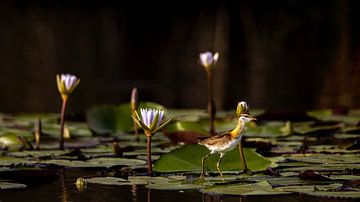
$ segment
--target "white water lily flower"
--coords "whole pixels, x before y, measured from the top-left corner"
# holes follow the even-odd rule
[[[202,54],[201,52],[199,56],[201,64],[206,68],[210,68],[211,67],[217,63],[219,57],[219,53],[218,52],[214,53],[208,51],[203,53]]]
[[[152,124],[156,124],[156,127],[158,127],[162,120],[164,113],[165,112],[161,110],[151,109],[140,109],[142,120],[145,125],[149,128],[150,128]],[[156,121],[155,118],[158,114],[158,118]],[[153,123],[155,121],[158,123]]]
[[[75,76],[76,75],[68,74],[62,74],[60,75],[56,75],[57,80],[57,84],[59,92],[63,95],[69,95],[76,87],[80,82],[80,79]]]
[[[158,131],[171,121],[170,120],[170,119],[162,123],[164,116],[164,112],[163,110],[151,109],[141,108],[140,111],[141,118],[136,112],[134,116],[132,117],[139,126],[140,127],[144,129],[145,133],[145,135],[150,136],[154,134],[154,133]]]

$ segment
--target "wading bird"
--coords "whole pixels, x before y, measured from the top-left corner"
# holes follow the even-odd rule
[[[204,168],[206,159],[212,154],[219,153],[220,157],[217,163],[217,169],[221,177],[224,179],[220,167],[220,163],[222,159],[226,153],[232,150],[238,145],[240,149],[240,155],[242,163],[244,166],[244,170],[247,170],[246,164],[244,156],[241,142],[243,134],[245,127],[245,123],[256,120],[252,115],[246,113],[238,115],[238,121],[236,127],[230,131],[214,136],[199,141],[198,144],[207,147],[211,152],[202,158],[202,172],[200,176],[200,180],[205,178],[205,173]]]

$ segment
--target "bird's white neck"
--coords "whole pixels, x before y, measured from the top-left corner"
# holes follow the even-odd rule
[[[245,125],[245,122],[239,118],[238,121],[237,125],[230,133],[233,139],[234,138],[238,138],[241,134],[244,129]]]

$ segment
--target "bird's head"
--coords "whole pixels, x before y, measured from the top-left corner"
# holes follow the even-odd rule
[[[233,138],[238,138],[243,131],[244,131],[245,127],[245,123],[256,120],[256,118],[251,115],[247,113],[245,115],[245,113],[243,114],[239,114],[238,118],[238,122],[237,125],[230,133]]]
[[[249,114],[240,114],[239,119],[240,121],[241,119],[241,121],[246,123],[247,122],[254,121],[258,120],[256,118]]]

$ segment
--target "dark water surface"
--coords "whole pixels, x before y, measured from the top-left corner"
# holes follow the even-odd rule
[[[143,186],[118,186],[96,185],[91,184],[87,186],[87,188],[81,191],[76,188],[75,184],[77,177],[88,177],[97,175],[98,170],[71,169],[67,169],[60,173],[59,176],[55,178],[47,177],[27,177],[23,179],[17,179],[17,182],[22,182],[27,184],[28,188],[17,190],[0,190],[0,202],[25,201],[33,202],[42,201],[55,201],[70,202],[85,201],[89,202],[108,201],[149,201],[156,202],[169,201],[173,202],[190,201],[200,201],[215,202],[220,201],[235,202],[259,202],[264,201],[271,202],[275,201],[294,202],[317,202],[330,201],[334,202],[347,201],[355,201],[357,200],[334,199],[321,198],[297,195],[285,196],[266,196],[250,197],[228,196],[224,196],[203,194],[197,191],[173,191],[151,190],[148,189]]]

